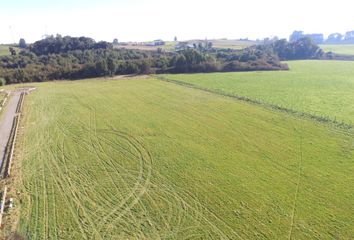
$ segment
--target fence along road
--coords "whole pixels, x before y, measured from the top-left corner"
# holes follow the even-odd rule
[[[3,111],[0,116],[0,166],[2,166],[5,157],[5,153],[6,147],[10,137],[14,118],[16,115],[16,111],[18,103],[20,98],[21,92],[17,92],[15,91],[10,95],[12,95],[8,101],[7,106],[1,111]]]

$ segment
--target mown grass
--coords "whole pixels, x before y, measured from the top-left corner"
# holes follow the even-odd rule
[[[338,45],[334,44],[332,45],[328,44],[330,45],[320,45],[321,48],[326,52],[331,52],[339,54],[352,55],[354,55],[354,44],[348,44]]]
[[[260,102],[312,115],[350,124],[354,124],[354,96],[353,92],[354,86],[354,62],[334,61],[294,61],[288,63],[291,71],[284,71],[229,73],[196,74],[164,75],[165,78],[224,93],[248,98]]]
[[[99,80],[37,84],[38,89],[26,97],[23,120],[23,156],[20,160],[22,167],[20,200],[16,199],[16,204],[20,204],[21,214],[19,233],[29,239],[209,239],[350,239],[354,234],[354,176],[353,135],[349,132],[288,115],[214,94],[153,79],[111,81]]]

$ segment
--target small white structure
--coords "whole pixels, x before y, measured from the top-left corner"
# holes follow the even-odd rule
[[[9,201],[9,207],[10,209],[14,207],[13,198],[10,198]]]

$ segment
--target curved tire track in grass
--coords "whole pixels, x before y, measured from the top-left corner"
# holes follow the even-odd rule
[[[151,181],[149,186],[158,188],[160,192],[158,197],[170,204],[179,206],[177,209],[177,214],[173,214],[173,218],[177,217],[180,220],[173,227],[177,228],[180,233],[181,232],[187,230],[184,228],[182,228],[181,218],[189,216],[188,218],[198,222],[203,222],[209,225],[211,229],[205,233],[206,236],[215,234],[222,238],[228,238],[228,234],[225,233],[214,223],[217,222],[229,228],[230,234],[235,237],[240,238],[238,234],[222,220],[205,208],[200,202],[195,200],[192,196],[188,195],[181,197],[172,184],[168,182],[168,180],[158,174],[155,175],[159,175],[159,178],[163,178],[164,182],[168,183],[166,186],[156,185]],[[121,210],[121,206],[115,208],[109,216],[113,217],[111,225],[113,225],[127,214],[131,209],[134,205],[139,204],[140,199],[144,195],[149,198],[150,197],[149,202],[153,204],[157,200],[152,198],[149,193],[145,187],[143,190],[143,194],[140,194],[134,198],[129,206],[123,209],[123,212],[118,210]],[[139,140],[131,136],[120,131],[114,130],[110,131],[108,130],[98,131],[99,132],[104,132],[110,134],[114,134],[127,140],[132,144],[133,144],[135,149],[142,148],[139,152],[141,159],[152,161],[152,157],[150,152],[146,148]],[[213,220],[209,220],[202,212],[207,212],[213,216]],[[192,200],[192,204],[186,202],[184,198]],[[183,210],[182,204],[185,208],[189,211]],[[151,178],[151,171],[149,175]],[[183,229],[178,229],[179,227]],[[172,217],[172,214],[169,216]],[[145,155],[146,157],[142,157]]]
[[[138,152],[139,156],[140,165],[139,174],[134,187],[127,196],[118,203],[118,206],[112,209],[111,213],[110,213],[105,217],[101,220],[101,224],[99,228],[101,230],[105,224],[106,226],[111,217],[114,217],[115,222],[128,214],[132,207],[139,203],[139,201],[144,194],[146,193],[148,188],[150,184],[151,175],[152,171],[152,159],[150,154],[146,152],[144,148],[140,145],[130,136],[121,132],[117,132],[104,130],[99,132],[109,134],[113,134],[127,142],[133,150]],[[119,212],[118,216],[115,215]]]

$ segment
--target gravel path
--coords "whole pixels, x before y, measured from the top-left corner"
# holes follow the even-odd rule
[[[10,137],[14,116],[15,118],[17,105],[20,97],[21,92],[13,92],[6,106],[0,116],[0,166],[1,166],[5,156],[4,157],[6,146]]]

